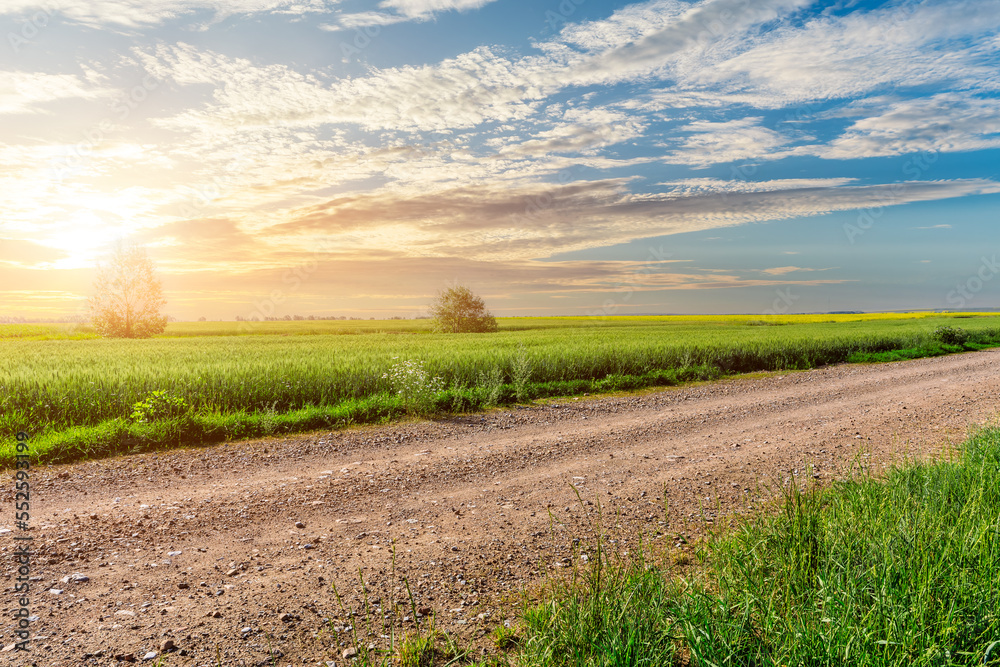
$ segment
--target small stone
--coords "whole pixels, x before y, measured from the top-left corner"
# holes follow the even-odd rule
[[[298,521],[294,524],[296,528],[301,530],[305,528],[305,524],[300,521]]]
[[[241,634],[245,636],[246,635],[251,633],[252,632],[252,628],[248,626],[241,629]]]
[[[119,654],[115,656],[115,660],[123,662],[127,662],[131,663],[136,661],[134,654]]]
[[[357,650],[353,647],[349,647],[343,651],[342,656],[345,660],[350,659],[356,659],[358,655]]]
[[[432,611],[430,607],[426,606],[422,607],[417,610],[417,614],[421,616],[428,616],[430,615]]]
[[[208,612],[207,617],[212,618],[222,618],[222,616],[221,612],[217,611]]]
[[[153,660],[157,658],[158,654],[154,651],[150,651],[143,656],[143,660],[146,661]]]
[[[279,616],[279,620],[283,622],[290,622],[294,620],[294,616],[288,612],[284,613]]]
[[[182,590],[185,590],[190,588],[190,584],[186,582],[181,582],[177,584],[178,588]]]
[[[182,555],[183,551],[171,551],[167,553],[168,558],[169,557],[173,557],[177,556]]]
[[[116,616],[127,617],[135,617],[135,612],[128,610],[120,610],[114,613]]]
[[[73,573],[62,578],[61,582],[65,584],[71,583],[84,583],[89,581],[89,577],[83,574],[79,573]]]
[[[52,588],[54,589],[49,589],[48,593],[55,595],[62,595],[64,591],[61,589],[56,589]]]
[[[168,652],[176,649],[175,641],[171,639],[165,639],[160,646],[160,652]]]
[[[239,570],[235,568],[234,568],[227,571],[226,574],[227,577],[232,577],[238,574]]]

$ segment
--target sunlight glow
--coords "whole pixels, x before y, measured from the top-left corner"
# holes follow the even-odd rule
[[[64,226],[54,231],[47,245],[67,252],[68,257],[54,263],[54,269],[91,268],[99,258],[109,252],[116,241],[124,237],[125,229],[117,225],[109,224],[93,210],[82,210],[73,214]]]

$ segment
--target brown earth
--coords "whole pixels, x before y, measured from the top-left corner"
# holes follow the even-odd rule
[[[139,662],[152,651],[167,665],[259,665],[344,664],[343,651],[353,646],[352,622],[360,631],[362,644],[384,645],[381,626],[364,633],[364,579],[369,620],[398,612],[396,633],[413,628],[412,614],[476,646],[487,647],[486,631],[514,618],[520,592],[574,557],[573,540],[586,550],[599,505],[605,526],[621,525],[617,547],[627,551],[641,528],[665,548],[677,547],[714,520],[753,508],[793,474],[830,480],[854,464],[877,466],[910,455],[925,456],[962,441],[970,429],[993,418],[1000,382],[1000,349],[885,365],[847,365],[622,396],[562,400],[516,409],[425,422],[305,435],[35,469],[32,474],[32,632],[31,653],[0,652],[0,664],[69,666]],[[0,536],[8,609],[15,608],[14,532]],[[4,620],[4,643],[10,643],[13,624]],[[10,503],[2,524],[14,529]],[[89,581],[61,581],[77,572]],[[3,496],[12,501],[10,473]]]

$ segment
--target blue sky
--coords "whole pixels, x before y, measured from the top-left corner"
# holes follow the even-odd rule
[[[0,11],[0,171],[0,315],[56,316],[82,314],[95,263],[118,238],[142,241],[161,269],[171,314],[181,318],[296,314],[419,315],[439,289],[460,281],[482,294],[497,314],[595,314],[991,308],[997,306],[996,263],[1000,141],[1000,1],[876,2],[785,0],[659,0],[631,3],[594,0],[53,0],[47,3],[7,0]]]

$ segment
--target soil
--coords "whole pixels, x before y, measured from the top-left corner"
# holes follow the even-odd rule
[[[32,469],[31,490],[33,544],[30,653],[12,651],[13,622],[7,614],[0,664],[76,666],[94,664],[245,665],[345,664],[344,651],[385,641],[430,623],[478,650],[492,650],[487,633],[498,625],[514,621],[525,593],[593,548],[596,521],[613,532],[611,548],[626,552],[643,531],[650,546],[680,553],[693,548],[702,532],[741,513],[759,511],[790,478],[824,483],[855,470],[941,453],[993,418],[1000,384],[1000,349],[883,365],[845,365],[618,396],[572,399],[446,419],[300,435]],[[8,604],[16,607],[14,531],[0,535]],[[3,498],[14,500],[9,474]],[[14,530],[12,504],[3,525]]]

